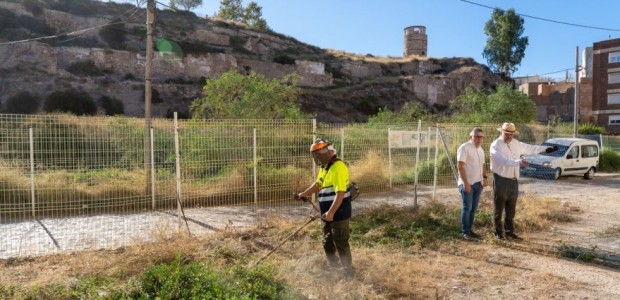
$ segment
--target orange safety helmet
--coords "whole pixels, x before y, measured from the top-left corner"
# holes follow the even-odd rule
[[[319,138],[310,146],[310,151],[313,152],[328,148],[328,147],[332,145],[328,140],[323,139]]]

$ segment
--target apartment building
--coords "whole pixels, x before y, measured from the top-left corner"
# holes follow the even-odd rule
[[[593,122],[605,127],[608,134],[620,134],[620,39],[612,39],[599,42],[593,44],[592,57],[592,109],[591,113]]]

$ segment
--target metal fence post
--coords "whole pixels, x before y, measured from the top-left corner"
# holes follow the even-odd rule
[[[435,146],[434,163],[433,188],[433,192],[432,199],[435,200],[436,198],[436,194],[438,178],[438,151],[439,131],[439,123],[436,124],[435,137]]]
[[[174,132],[175,154],[176,176],[176,186],[177,208],[179,227],[179,231],[182,226],[183,222],[182,218],[181,195],[181,178],[180,161],[179,138],[178,132],[179,130],[178,125],[178,121],[177,112],[174,112]]]
[[[414,183],[415,191],[414,203],[414,207],[418,207],[417,198],[418,177],[419,167],[420,146],[421,142],[421,120],[418,121],[417,134],[417,139],[416,154],[415,169],[414,173],[415,179]]]
[[[316,118],[315,118],[313,119],[312,120],[312,139],[311,143],[313,143],[316,139],[317,129],[317,125]],[[316,178],[317,174],[316,172],[317,166],[315,160],[311,157],[313,169],[312,170],[313,178]],[[313,195],[313,201],[314,199],[314,193]]]
[[[258,206],[258,191],[257,172],[257,167],[258,163],[257,156],[257,129],[253,127],[253,174],[254,196],[254,210],[256,213]]]
[[[155,210],[155,173],[154,152],[154,130],[152,126],[150,129],[150,146],[151,144],[150,151],[150,156],[151,164],[150,162],[151,168],[151,185],[152,205],[152,210]]]
[[[342,128],[340,129],[341,143],[340,156],[342,160],[345,160],[344,153],[344,128]]]
[[[428,141],[427,144],[427,161],[431,160],[430,159],[430,145],[431,131],[431,127],[428,127],[427,140]]]
[[[389,187],[392,188],[392,157],[390,139],[390,128],[388,128],[388,132],[387,136],[388,140],[388,165],[389,183]]]
[[[31,193],[32,217],[35,217],[35,189],[34,168],[34,144],[33,129],[31,126],[29,129],[29,136],[30,168],[30,173]]]

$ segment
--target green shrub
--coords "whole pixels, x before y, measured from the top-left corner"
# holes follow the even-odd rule
[[[602,149],[599,164],[599,170],[607,172],[616,172],[620,171],[620,154],[612,149],[606,148]]]
[[[104,71],[96,66],[92,60],[81,60],[83,61],[78,61],[71,64],[67,69],[67,71],[75,75],[80,76],[99,76],[104,74]]]
[[[37,96],[33,95],[26,91],[24,91],[12,96],[7,100],[4,111],[7,113],[22,114],[33,114],[37,112],[40,104],[40,100]]]
[[[140,48],[136,47],[138,46],[129,45],[127,46],[126,46],[125,50],[133,53],[137,53],[140,52]]]
[[[106,115],[120,115],[124,114],[124,104],[119,100],[115,98],[111,98],[107,96],[102,96],[99,100],[100,107],[101,106],[104,110]]]
[[[152,88],[151,98],[151,102],[152,104],[165,102],[164,101],[163,97],[162,99],[159,92],[154,88]],[[141,100],[143,103],[145,100],[145,92],[143,89]]]
[[[50,94],[46,99],[43,108],[44,111],[49,112],[68,112],[77,115],[95,115],[97,111],[96,106],[89,94],[83,91],[78,91],[74,89],[70,89],[62,91],[56,91]]]
[[[127,73],[123,76],[123,80],[136,80],[135,76],[131,73]]]
[[[585,123],[579,125],[578,132],[580,134],[586,135],[591,134],[601,134],[605,133],[605,128],[591,123]]]
[[[185,263],[178,258],[167,264],[155,265],[143,273],[141,280],[142,284],[142,293],[141,298],[150,299],[229,299],[233,294],[235,299],[281,299],[286,293],[285,285],[275,280],[272,269],[260,269],[247,270],[241,267],[219,270],[209,267],[197,262]]]
[[[118,50],[125,50],[126,32],[125,23],[114,23],[100,29],[99,34],[102,38],[108,45],[110,48]]]
[[[203,42],[197,41],[177,41],[182,50],[184,54],[195,54],[218,53],[223,53],[225,52],[222,48],[213,47],[208,45]]]
[[[294,65],[295,63],[295,58],[289,56],[285,54],[279,54],[274,57],[272,61],[276,63],[283,64]]]

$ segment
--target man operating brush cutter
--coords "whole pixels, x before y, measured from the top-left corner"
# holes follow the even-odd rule
[[[349,241],[350,230],[349,223],[352,213],[352,196],[349,179],[349,171],[347,165],[337,157],[335,149],[329,141],[322,139],[317,139],[309,148],[316,163],[321,166],[316,181],[304,191],[294,195],[294,200],[303,200],[317,192],[321,217],[323,224],[323,247],[327,257],[328,266],[335,270],[343,269],[347,277],[352,276],[354,272]]]

